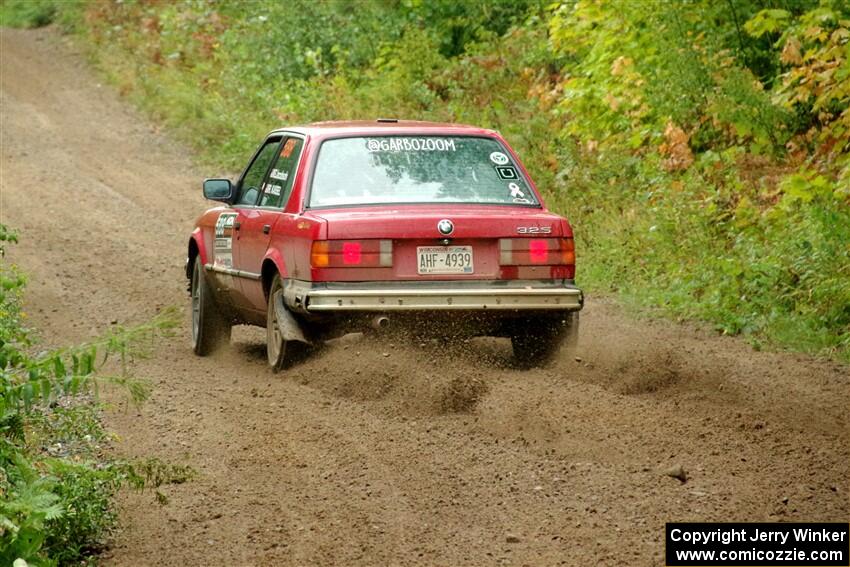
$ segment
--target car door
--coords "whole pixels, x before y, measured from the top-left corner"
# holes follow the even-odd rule
[[[257,205],[253,208],[244,210],[238,233],[239,244],[234,259],[237,270],[251,277],[241,277],[242,295],[249,308],[258,313],[265,313],[266,301],[261,280],[252,276],[261,274],[262,266],[274,228],[284,215],[283,210],[291,193],[304,142],[301,136],[293,134],[285,134],[283,139],[262,184]]]
[[[252,229],[258,226],[257,220],[261,212],[257,206],[263,187],[271,166],[278,154],[282,137],[279,133],[268,137],[259,148],[237,183],[237,196],[232,212],[225,213],[233,216],[231,245],[232,265],[231,271],[233,275],[231,295],[234,306],[243,311],[251,311],[252,305],[245,295],[244,280],[259,280],[259,272],[245,271],[239,259],[243,257],[239,250],[251,239],[248,235]]]

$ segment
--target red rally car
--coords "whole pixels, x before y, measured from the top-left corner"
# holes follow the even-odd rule
[[[505,140],[495,131],[460,125],[390,120],[371,122],[328,122],[275,130],[264,139],[236,184],[226,179],[206,179],[203,184],[204,197],[224,203],[201,214],[189,239],[186,275],[190,281],[193,350],[203,357],[228,340],[232,324],[266,326],[268,362],[275,371],[286,366],[295,351],[343,333],[398,324],[407,329],[450,337],[481,335],[510,337],[516,361],[525,367],[545,363],[564,342],[575,342],[584,294],[574,285],[575,257],[572,228],[566,219],[547,211],[529,174]]]

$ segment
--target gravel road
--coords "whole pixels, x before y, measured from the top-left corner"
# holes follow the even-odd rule
[[[584,311],[578,356],[562,356],[551,369],[524,371],[511,368],[509,343],[494,339],[449,345],[411,343],[400,337],[345,338],[280,376],[265,368],[262,330],[239,328],[233,346],[214,359],[193,356],[186,328],[136,369],[156,386],[151,400],[140,409],[116,407],[107,415],[118,455],[159,457],[195,467],[197,480],[163,489],[170,502],[158,505],[150,493],[121,496],[121,527],[103,561],[107,565],[662,565],[665,521],[846,521],[850,516],[850,374],[847,367],[794,354],[755,352],[744,342],[696,326],[631,317],[613,302],[592,297]],[[187,237],[195,217],[207,207],[200,194],[200,179],[224,172],[198,168],[190,152],[130,107],[90,69],[74,45],[53,30],[21,31],[1,31],[0,216],[22,234],[10,257],[30,275],[27,311],[48,344],[64,344],[94,336],[114,322],[140,323],[167,305],[189,306],[183,267]],[[685,483],[665,473],[679,465],[688,473]]]

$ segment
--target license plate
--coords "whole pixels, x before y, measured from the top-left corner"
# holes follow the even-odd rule
[[[418,274],[473,274],[473,251],[471,246],[428,246],[426,247],[417,247]]]

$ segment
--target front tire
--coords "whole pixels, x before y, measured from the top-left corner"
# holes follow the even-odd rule
[[[521,322],[515,327],[511,335],[514,359],[517,365],[522,368],[542,367],[550,363],[556,356],[562,347],[575,348],[578,337],[579,313],[568,313],[562,317],[555,319],[528,319]]]
[[[212,354],[229,341],[232,326],[221,314],[213,296],[199,256],[194,261],[190,288],[191,302],[191,326],[193,351],[200,356],[206,356]]]

